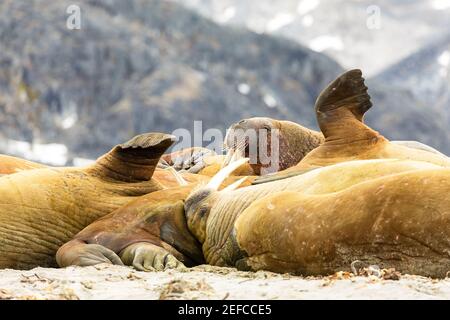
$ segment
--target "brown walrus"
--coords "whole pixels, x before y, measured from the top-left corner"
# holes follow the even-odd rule
[[[444,277],[450,268],[449,244],[450,234],[450,199],[446,196],[450,191],[450,169],[426,162],[406,160],[378,159],[345,162],[317,169],[291,178],[243,188],[233,191],[221,192],[207,186],[194,192],[186,199],[185,210],[189,229],[202,244],[202,249],[207,263],[220,266],[233,266],[243,270],[268,270],[276,272],[289,272],[306,275],[325,275],[341,270],[350,270],[351,262],[358,260],[383,267],[393,267],[402,272],[434,277]]]
[[[191,234],[187,226],[184,211],[184,203],[189,194],[198,187],[194,184],[157,191],[132,201],[108,215],[94,222],[77,234],[73,239],[62,246],[58,251],[56,257],[59,266],[64,267],[72,265],[85,266],[94,265],[100,263],[122,264],[134,266],[138,270],[146,271],[197,265],[204,262],[201,246],[197,239]],[[241,186],[249,185],[250,181],[245,182],[233,176],[224,183],[228,191]],[[215,181],[209,181],[215,185]]]
[[[227,150],[231,150],[231,154],[239,153],[241,157],[246,157],[250,159],[250,165],[255,175],[262,175],[283,170],[298,164],[306,155],[324,142],[324,138],[322,133],[304,127],[294,122],[278,120],[264,117],[256,117],[254,118],[244,119],[233,125],[228,129],[224,144]],[[277,139],[275,148],[273,139]],[[275,159],[277,163],[272,163]]]
[[[450,166],[450,158],[427,146],[417,142],[403,141],[391,142],[379,133],[363,123],[364,115],[372,106],[364,81],[361,70],[355,69],[344,73],[327,86],[320,94],[315,105],[316,117],[320,128],[325,138],[325,142],[307,154],[297,165],[269,176],[256,179],[254,183],[261,183],[284,178],[315,168],[346,161],[369,159],[382,159],[386,158],[425,161],[443,166]]]
[[[193,186],[184,186],[176,188],[157,191],[134,200],[110,214],[96,221],[84,229],[58,250],[56,257],[59,266],[63,267],[72,265],[85,266],[94,265],[99,263],[124,264],[131,265],[140,270],[148,271],[154,268],[160,270],[166,267],[173,268],[183,265],[190,266],[204,262],[203,256],[199,243],[188,231],[184,214],[184,200],[193,189]]]
[[[217,173],[223,166],[228,164],[232,158],[249,157],[250,161],[234,172],[235,175],[262,175],[286,169],[297,164],[312,150],[319,146],[324,140],[322,133],[304,127],[294,122],[279,120],[263,117],[253,117],[255,118],[243,119],[227,128],[227,134],[224,141],[224,147],[227,152],[226,156],[217,155],[211,150],[198,147],[184,149],[170,154],[164,155],[162,159],[177,170],[184,169],[190,172],[211,176]],[[277,146],[272,148],[272,138],[277,138]],[[270,159],[276,159],[277,163],[271,163]],[[263,159],[265,155],[267,159]]]
[[[11,174],[26,170],[38,169],[45,168],[49,168],[48,166],[38,163],[15,157],[6,155],[0,155],[0,176],[5,175]],[[174,175],[172,171],[158,168],[156,168],[153,174],[152,178],[166,188],[175,187],[179,186],[180,182],[176,175]],[[196,183],[208,180],[208,177],[203,175],[193,174],[186,172],[181,172],[179,175],[188,183]]]
[[[57,259],[59,266],[78,265],[84,266],[100,263],[127,264],[144,271],[191,266],[205,262],[213,265],[237,267],[242,270],[266,270],[307,275],[325,275],[340,270],[350,270],[351,263],[357,260],[382,267],[395,267],[398,271],[442,278],[450,267],[449,246],[450,203],[441,196],[450,192],[450,170],[427,162],[389,159],[377,159],[346,162],[317,169],[301,175],[269,183],[235,189],[237,185],[217,191],[221,180],[242,163],[232,164],[219,173],[208,185],[199,189],[189,186],[158,191],[137,199],[84,229],[72,240],[59,249]]]
[[[293,177],[236,190],[228,189],[218,192],[217,187],[231,170],[227,167],[222,171],[205,187],[193,191],[184,203],[184,213],[187,219],[187,228],[201,244],[205,260],[210,264],[256,270],[263,269],[281,272],[291,272],[307,274],[326,274],[336,270],[349,269],[351,261],[358,260],[396,267],[401,271],[438,277],[442,277],[449,268],[446,243],[449,219],[449,203],[439,204],[439,199],[449,191],[449,170],[429,161],[380,159],[378,160],[350,161],[321,168]],[[160,267],[178,266],[175,255],[169,256],[170,252],[154,244],[149,246],[143,243],[114,253],[131,265],[136,257],[139,266],[144,260],[146,267],[142,270],[154,268],[153,261]],[[291,239],[300,239],[302,235],[295,234],[303,221],[306,245],[302,243],[303,252],[295,251],[299,244]],[[60,251],[69,257],[66,261],[77,261],[77,251],[71,256],[71,245],[62,247]],[[314,218],[324,216],[330,210],[336,214],[326,217],[333,222],[323,226],[328,221]],[[421,189],[429,183],[432,191],[422,197]],[[99,228],[89,236],[95,241],[104,229]],[[119,226],[114,233],[120,233],[120,214],[114,219]],[[333,241],[326,242],[327,233],[319,228],[331,233]],[[276,199],[276,205],[264,201],[270,197]],[[305,211],[296,198],[305,200]],[[277,195],[286,194],[287,204]],[[238,161],[230,166],[236,168],[243,164]],[[134,234],[132,228],[123,234]],[[386,184],[391,194],[383,191]],[[81,256],[90,250],[80,250]],[[367,127],[355,126],[356,131]],[[99,244],[109,246],[108,240]],[[83,246],[73,242],[74,248]],[[400,232],[396,231],[399,225],[403,227]],[[316,240],[319,250],[314,251]],[[436,264],[426,263],[429,258]],[[272,226],[277,226],[276,232],[271,230]],[[357,148],[353,148],[357,160]],[[431,232],[435,227],[439,234]],[[410,220],[409,213],[416,219]],[[425,178],[430,173],[430,181]],[[335,206],[341,210],[333,211]],[[170,190],[161,191],[170,194]],[[384,196],[376,197],[381,192]],[[428,212],[433,212],[431,219]],[[357,143],[350,139],[349,143]],[[315,238],[316,233],[321,239]]]
[[[321,92],[315,104],[317,121],[321,130],[325,137],[325,143],[311,152],[301,161],[301,165],[322,166],[352,160],[393,158],[398,159],[411,159],[449,166],[450,161],[448,157],[424,150],[391,143],[384,137],[363,123],[364,114],[371,108],[372,104],[360,70],[351,70],[340,76]]]
[[[11,268],[26,269],[38,266],[56,266],[55,253],[60,246],[69,240],[78,232],[97,219],[115,210],[135,198],[163,188],[161,184],[151,178],[160,157],[174,141],[175,136],[159,133],[151,133],[137,136],[126,143],[116,146],[108,153],[101,157],[91,166],[84,168],[45,168],[29,170],[0,177],[0,192],[2,196],[2,203],[0,209],[0,268]]]

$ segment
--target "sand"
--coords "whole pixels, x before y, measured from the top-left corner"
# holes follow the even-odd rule
[[[450,299],[450,279],[435,280],[418,276],[405,275],[383,276],[399,280],[386,280],[374,275],[358,276],[346,272],[342,272],[329,277],[309,278],[265,272],[241,272],[231,268],[223,268],[207,266],[201,266],[180,271],[172,270],[161,272],[139,272],[128,267],[105,265],[99,265],[91,267],[69,267],[64,269],[38,268],[26,271],[18,270],[0,270],[0,299],[270,299],[414,299]]]

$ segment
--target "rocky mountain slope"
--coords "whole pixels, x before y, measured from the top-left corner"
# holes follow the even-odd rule
[[[231,123],[245,117],[266,116],[295,121],[316,129],[313,105],[317,95],[325,85],[344,70],[340,65],[327,56],[280,37],[255,33],[241,27],[220,25],[172,1],[152,0],[85,0],[77,2],[81,9],[81,30],[70,30],[66,27],[67,9],[72,1],[20,0],[3,0],[0,5],[0,151],[59,165],[71,162],[74,156],[93,158],[108,150],[111,146],[141,132],[152,131],[170,132],[178,128],[192,129],[194,120],[203,120],[203,129],[216,128],[223,130]],[[411,92],[411,83],[398,84],[390,78],[375,78],[368,81],[375,105],[367,116],[368,123],[392,139],[417,139],[450,154],[449,123],[438,107],[429,108]]]
[[[411,54],[450,29],[450,0],[444,0],[352,0],[250,0],[246,1],[234,0],[175,0],[224,25],[243,26],[256,32],[286,37],[314,50],[328,54],[346,68],[361,67],[370,77],[387,67],[396,63]]]
[[[224,28],[172,2],[139,0],[79,1],[81,12],[81,30],[66,29],[66,8],[72,3],[68,1],[51,2],[42,0],[25,1],[9,0],[0,2],[0,122],[3,138],[47,143],[54,142],[66,145],[72,152],[85,157],[94,157],[108,149],[111,145],[125,140],[135,134],[147,131],[171,131],[177,128],[192,129],[193,120],[203,120],[203,128],[225,129],[229,124],[244,117],[263,115],[279,118],[296,119],[309,126],[315,126],[312,106],[319,91],[343,69],[332,59],[302,47],[290,41],[253,33],[242,29]]]
[[[450,47],[450,34],[443,34],[440,38],[429,43],[423,48],[412,54],[397,64],[387,69],[369,82],[375,89],[375,99],[382,101],[383,109],[390,108],[402,113],[402,117],[409,120],[395,123],[415,135],[422,134],[417,139],[436,145],[446,152],[450,152]],[[379,124],[384,124],[384,130],[393,125],[388,119]],[[374,116],[388,116],[387,111],[383,115],[379,113]],[[414,117],[408,114],[413,113]]]

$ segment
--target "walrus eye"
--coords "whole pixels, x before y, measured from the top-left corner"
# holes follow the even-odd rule
[[[211,190],[207,189],[202,189],[198,191],[191,194],[186,200],[184,205],[186,213],[187,212],[193,207],[191,206],[195,206],[205,199],[211,194]]]
[[[203,218],[207,212],[208,210],[209,209],[205,206],[201,206],[199,209],[198,213],[201,219],[202,218]]]

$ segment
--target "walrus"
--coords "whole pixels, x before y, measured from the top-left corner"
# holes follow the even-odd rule
[[[203,256],[199,243],[190,233],[186,225],[186,220],[184,214],[184,200],[193,189],[193,185],[188,185],[166,190],[157,191],[141,197],[132,201],[108,215],[94,222],[78,233],[73,239],[62,246],[57,252],[56,259],[59,266],[64,267],[72,265],[85,266],[94,265],[100,263],[105,263],[121,265],[125,264],[133,266],[138,270],[149,271],[153,269],[162,270],[166,268],[175,268],[183,266],[193,266],[204,262]]]
[[[0,155],[0,176],[12,174],[26,170],[38,169],[45,168],[49,168],[49,166],[19,158],[11,156],[5,155]],[[164,166],[164,169],[157,167],[154,171],[152,178],[166,188],[176,187],[180,185],[180,181],[177,177],[173,172],[170,167]],[[203,175],[194,174],[187,172],[180,172],[179,176],[183,179],[185,183],[196,183],[203,182],[207,181],[210,177]]]
[[[378,132],[364,124],[364,115],[372,106],[371,98],[367,91],[369,89],[365,85],[361,70],[355,69],[343,73],[327,86],[319,95],[315,104],[316,119],[325,138],[325,142],[307,154],[297,165],[269,176],[256,179],[254,183],[261,183],[285,178],[315,168],[352,160],[375,159],[383,159],[387,158],[424,161],[447,167],[450,166],[450,158],[430,147],[418,142],[404,141],[391,142]]]
[[[199,147],[188,148],[163,156],[165,167],[170,166],[181,172],[197,173],[208,176],[213,176],[225,165],[229,163],[232,157],[239,158],[248,157],[252,160],[235,171],[234,175],[253,175],[262,176],[280,171],[280,175],[294,171],[306,166],[306,160],[300,167],[296,167],[307,155],[325,142],[322,132],[309,129],[291,121],[278,120],[265,117],[255,117],[241,120],[228,128],[224,143],[225,155],[216,155],[214,151]],[[449,159],[446,155],[431,147],[417,141],[390,141],[390,147],[398,152],[402,150],[403,156],[407,158],[412,155],[417,158],[416,150],[420,150],[424,157],[430,157],[428,153],[435,154],[431,159]],[[327,164],[316,160],[322,153],[327,153],[332,141],[334,137],[329,137],[327,144],[316,154],[311,155],[309,161],[311,166],[322,166]],[[347,154],[340,160],[341,154],[326,160],[332,163],[348,160],[353,156]],[[277,132],[277,148],[272,149],[272,143],[271,139],[273,130]],[[373,154],[355,153],[359,157],[373,158]],[[383,158],[384,154],[380,150],[376,150],[375,158]],[[388,157],[396,157],[396,153],[386,149],[389,153]],[[267,160],[262,162],[261,155],[266,156]],[[250,143],[249,139],[253,133],[254,138]],[[348,81],[341,76],[341,81]],[[277,160],[275,165],[270,161]],[[282,171],[292,167],[290,171]],[[381,137],[385,142],[388,139]],[[325,90],[323,95],[327,94]]]
[[[217,191],[216,187],[220,184],[220,180],[225,178],[228,173],[222,171],[212,179],[208,185],[193,192],[189,195],[184,203],[184,209],[187,220],[187,226],[189,230],[201,244],[205,259],[208,263],[218,265],[235,266],[241,269],[263,269],[284,271],[270,265],[263,265],[259,266],[246,259],[250,257],[244,244],[238,243],[237,236],[238,232],[237,228],[238,218],[255,203],[275,193],[282,192],[302,193],[309,189],[322,194],[329,193],[330,195],[370,181],[406,172],[416,172],[430,170],[446,170],[440,165],[425,161],[380,159],[378,160],[350,161],[339,164],[329,164],[329,167],[316,167],[303,174],[281,180],[244,188],[235,191],[229,190]],[[153,268],[152,263],[156,253],[160,256],[159,261],[169,253],[153,246],[146,246],[144,256],[140,255],[140,260],[145,259],[148,268]],[[438,272],[430,271],[430,267],[424,269],[423,274],[442,276],[442,271],[448,265],[444,265]],[[389,212],[396,212],[395,202],[388,201],[387,206]],[[264,242],[264,234],[260,233],[258,238],[253,238],[251,243]],[[232,165],[233,170],[227,169],[229,173],[243,164],[242,159]],[[70,246],[60,252],[70,253]],[[399,266],[407,270],[408,262]],[[137,256],[136,252],[130,249],[133,257]],[[288,231],[291,221],[287,221],[286,226]],[[240,234],[245,234],[245,229],[241,229]],[[77,260],[72,257],[64,261]],[[297,272],[303,268],[297,265]],[[170,265],[180,265],[172,261]],[[420,204],[417,199],[416,204],[420,208]],[[116,218],[120,222],[120,214]],[[267,224],[263,227],[271,228]],[[359,150],[354,147],[355,153]],[[374,193],[378,190],[369,190]],[[333,201],[341,201],[340,198]],[[107,242],[101,245],[108,245]],[[118,252],[114,254],[124,254]],[[293,270],[287,268],[283,270]],[[347,266],[338,266],[343,268]]]
[[[162,159],[166,165],[171,166],[175,169],[208,176],[213,176],[224,166],[228,164],[233,156],[237,158],[248,157],[252,160],[244,164],[233,173],[238,176],[251,175],[262,175],[286,169],[299,163],[307,153],[319,146],[324,140],[323,133],[309,129],[291,121],[278,120],[265,117],[255,117],[253,118],[243,119],[229,127],[224,140],[224,148],[227,155],[217,155],[214,151],[200,147],[186,148],[163,156]],[[277,138],[277,146],[272,148],[272,137]],[[271,159],[276,159],[277,163],[271,163]]]
[[[449,245],[450,202],[441,198],[450,191],[450,169],[426,162],[407,160],[383,159],[350,161],[316,169],[301,175],[263,184],[238,188],[241,179],[218,191],[223,180],[246,159],[241,159],[223,169],[204,187],[188,186],[158,191],[137,199],[87,227],[57,251],[57,262],[62,267],[73,265],[87,266],[99,263],[126,264],[143,271],[188,267],[203,263],[219,266],[235,267],[241,270],[260,270],[307,275],[325,275],[341,270],[350,270],[351,263],[356,260],[385,267],[395,267],[398,271],[442,278],[450,267],[450,258],[447,253]]]
[[[2,196],[2,204],[0,208],[0,268],[30,269],[36,266],[49,267],[56,266],[55,254],[58,248],[85,227],[97,219],[111,212],[137,197],[162,189],[164,187],[152,178],[156,166],[161,155],[175,140],[174,136],[161,133],[150,133],[137,136],[125,143],[116,146],[108,153],[99,158],[93,165],[83,168],[38,168],[0,177],[0,192]]]
[[[299,163],[306,155],[324,142],[323,134],[314,130],[309,129],[291,121],[286,121],[263,117],[253,117],[255,118],[244,119],[232,125],[228,130],[224,144],[226,148],[234,153],[240,153],[241,157],[246,157],[250,159],[250,164],[255,175],[262,175],[286,169]],[[277,147],[272,149],[273,138],[277,139]],[[277,164],[273,165],[270,160],[277,159]],[[266,155],[268,159],[261,159]],[[251,144],[254,144],[253,150]],[[255,158],[252,162],[252,156]]]
[[[141,271],[162,270],[173,268],[189,267],[204,263],[201,245],[188,229],[184,212],[184,203],[189,194],[199,186],[194,183],[173,188],[157,191],[138,198],[130,202],[106,216],[97,220],[75,235],[73,239],[62,246],[56,254],[56,261],[61,268],[72,265],[87,266],[103,263],[122,265],[129,265]],[[224,190],[230,191],[236,188],[250,185],[250,181],[242,181],[242,178],[231,177],[223,182]]]
[[[446,196],[450,190],[450,169],[429,162],[391,159],[349,161],[316,169],[298,176],[224,192],[219,191],[208,185],[193,192],[185,201],[185,212],[188,228],[201,244],[206,263],[213,265],[236,267],[241,270],[266,270],[283,273],[287,272],[305,275],[323,275],[342,270],[349,270],[351,262],[357,260],[388,267],[393,267],[402,272],[442,278],[450,268],[449,244],[450,232],[450,200]]]

